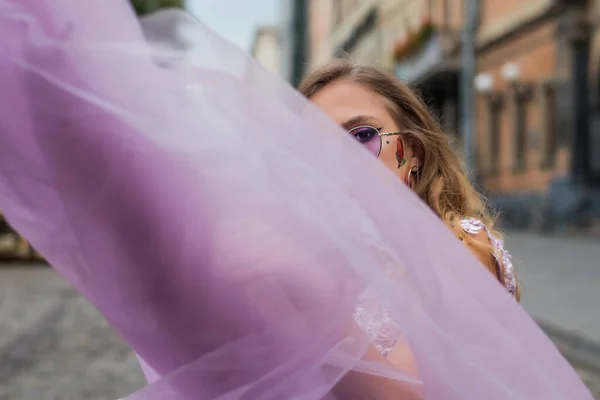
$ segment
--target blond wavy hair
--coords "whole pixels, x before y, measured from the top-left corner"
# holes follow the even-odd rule
[[[492,234],[500,238],[501,234],[495,230],[495,220],[484,198],[477,192],[468,179],[458,155],[449,135],[444,132],[436,119],[431,114],[422,100],[407,86],[389,72],[374,66],[358,65],[344,59],[338,59],[316,70],[303,79],[298,88],[303,95],[310,98],[327,85],[338,80],[347,79],[363,85],[389,101],[389,111],[395,122],[410,140],[416,152],[421,158],[422,166],[418,181],[412,188],[457,236],[460,240],[480,253],[489,255],[490,261],[486,266],[500,281],[504,281],[504,265],[498,267],[492,255],[494,250],[490,241],[467,234],[461,227],[460,219],[473,217],[481,220]],[[520,296],[520,290],[517,286],[517,300]]]

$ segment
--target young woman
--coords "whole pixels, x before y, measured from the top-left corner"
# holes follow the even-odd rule
[[[416,94],[396,77],[377,67],[355,65],[348,61],[339,59],[311,73],[299,86],[299,90],[324,112],[339,124],[419,196],[474,253],[485,267],[503,284],[511,296],[519,300],[519,286],[515,276],[510,255],[504,248],[502,239],[494,229],[493,220],[482,197],[469,182],[449,138]],[[375,345],[383,355],[400,354],[396,361],[406,365],[406,350],[394,350],[400,330],[385,312],[375,315],[360,306],[356,312],[355,317],[360,326],[371,334]],[[386,334],[380,333],[382,325],[387,325]]]
[[[128,398],[132,400],[247,399],[421,399],[425,393],[428,399],[592,399],[578,377],[530,318],[477,265],[424,207],[376,163],[347,137],[334,135],[340,128],[297,92],[183,12],[167,12],[146,18],[143,29],[126,1],[108,0],[38,2],[31,0],[0,0],[0,102],[11,106],[0,108],[0,206],[8,221],[105,315],[108,322],[147,364],[151,385]],[[446,224],[463,239],[516,298],[519,294],[508,257],[504,253],[482,201],[468,183],[444,135],[415,96],[393,78],[376,70],[338,62],[309,77],[301,88],[306,97],[341,124],[425,200]],[[387,300],[375,314],[363,295],[370,291]],[[173,45],[174,26],[185,28],[190,47]],[[387,262],[401,270],[398,279],[389,279]]]

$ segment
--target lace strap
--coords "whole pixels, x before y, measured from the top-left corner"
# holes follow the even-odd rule
[[[487,234],[493,249],[492,253],[498,270],[502,269],[503,283],[511,296],[516,297],[517,285],[512,258],[508,251],[505,249],[503,240],[492,234],[481,220],[474,218],[467,218],[460,221],[462,229],[473,236],[484,230]]]

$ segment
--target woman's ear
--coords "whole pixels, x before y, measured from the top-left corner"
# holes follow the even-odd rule
[[[406,173],[405,182],[411,189],[414,188],[418,181],[420,172],[422,165],[418,156],[414,156],[407,160],[407,168]]]
[[[397,164],[397,168],[399,169],[403,167],[406,163],[407,159],[407,148],[405,148],[405,143],[400,136],[399,138],[398,136],[397,141],[396,156]]]
[[[421,168],[422,164],[419,157],[415,155],[408,160],[408,167],[414,171]]]

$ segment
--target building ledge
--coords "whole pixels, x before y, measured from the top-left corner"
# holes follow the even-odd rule
[[[557,4],[556,0],[544,0],[535,2],[526,2],[517,13],[512,14],[501,20],[491,23],[482,25],[477,36],[476,45],[479,50],[489,47],[505,38],[510,36],[524,26],[528,26],[532,23],[550,14]]]

